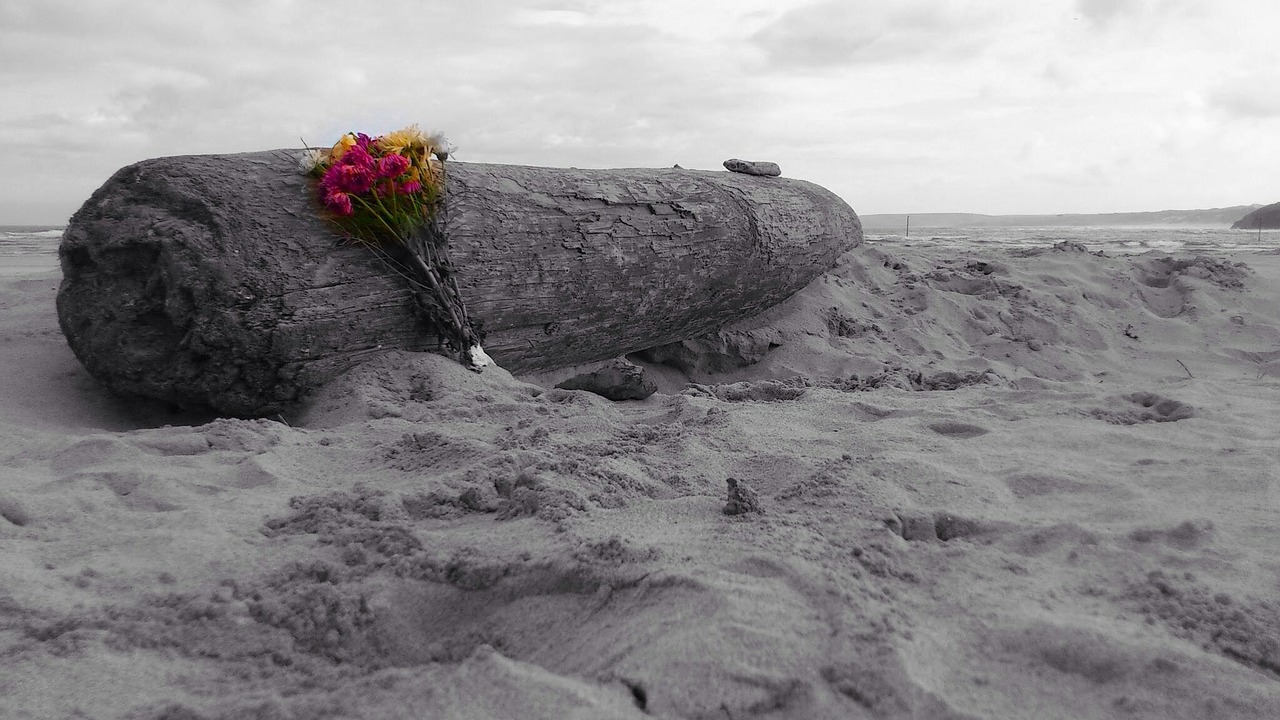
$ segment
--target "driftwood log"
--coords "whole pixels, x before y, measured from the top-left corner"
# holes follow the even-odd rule
[[[366,248],[345,244],[318,214],[312,191],[297,164],[300,151],[279,151],[231,155],[183,156],[150,160],[118,170],[72,217],[59,248],[64,278],[57,298],[60,325],[73,351],[94,377],[116,392],[210,407],[232,415],[259,416],[278,412],[339,373],[386,349],[433,350],[439,343],[417,317],[407,283]],[[462,296],[487,333],[484,347],[500,366],[512,371],[549,369],[607,358],[707,333],[779,303],[832,266],[838,255],[862,241],[861,222],[845,202],[821,187],[798,180],[676,169],[585,170],[448,162],[446,230]]]

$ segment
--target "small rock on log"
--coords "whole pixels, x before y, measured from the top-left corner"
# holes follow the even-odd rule
[[[724,161],[723,166],[730,171],[736,173],[758,176],[776,177],[781,175],[780,167],[775,162],[759,161],[747,161],[735,158]]]

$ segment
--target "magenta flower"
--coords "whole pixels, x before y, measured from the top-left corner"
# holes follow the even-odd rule
[[[403,183],[400,187],[401,192],[405,194],[415,194],[422,191],[422,182],[415,180],[410,180],[410,181]]]
[[[324,201],[327,207],[336,214],[342,216],[349,216],[353,214],[353,206],[349,195],[342,192],[334,192],[326,195]]]
[[[378,177],[386,179],[390,179],[398,177],[406,171],[410,165],[410,161],[402,155],[396,154],[392,154],[383,157],[378,160]]]
[[[322,175],[318,185],[322,196],[338,190],[338,179],[340,174],[338,170],[339,165],[331,165]]]
[[[370,169],[355,164],[339,164],[331,167],[321,181],[321,188],[327,193],[337,192],[362,194],[368,192],[373,186],[375,179]]]
[[[371,169],[367,168],[353,166],[348,168],[344,178],[349,189],[348,192],[359,194],[368,192],[372,187],[375,179]]]
[[[348,165],[363,168],[371,171],[376,167],[376,162],[372,155],[363,146],[357,145],[348,150],[339,161],[339,165]]]

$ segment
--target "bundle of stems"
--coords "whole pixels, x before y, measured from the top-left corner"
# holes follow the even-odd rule
[[[408,282],[416,305],[439,339],[453,351],[463,365],[478,372],[491,361],[481,348],[482,336],[470,319],[457,282],[455,268],[448,256],[448,242],[444,227],[444,211],[439,207],[429,222],[396,233],[399,242],[394,244],[403,249],[403,258],[392,255],[383,245],[364,242],[384,264]]]
[[[475,350],[480,348],[482,339],[471,322],[457,283],[454,267],[448,257],[447,240],[436,222],[431,222],[412,232],[405,240],[404,245],[412,273],[409,279],[417,305],[437,332],[458,355],[463,364],[476,370],[480,369]]]

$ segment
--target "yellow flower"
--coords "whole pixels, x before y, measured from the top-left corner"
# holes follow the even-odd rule
[[[378,138],[377,143],[382,150],[393,153],[402,154],[408,149],[429,147],[427,139],[416,124],[414,124]]]
[[[352,133],[347,133],[342,136],[333,147],[330,152],[330,156],[331,162],[337,162],[349,149],[357,144],[356,136]]]

